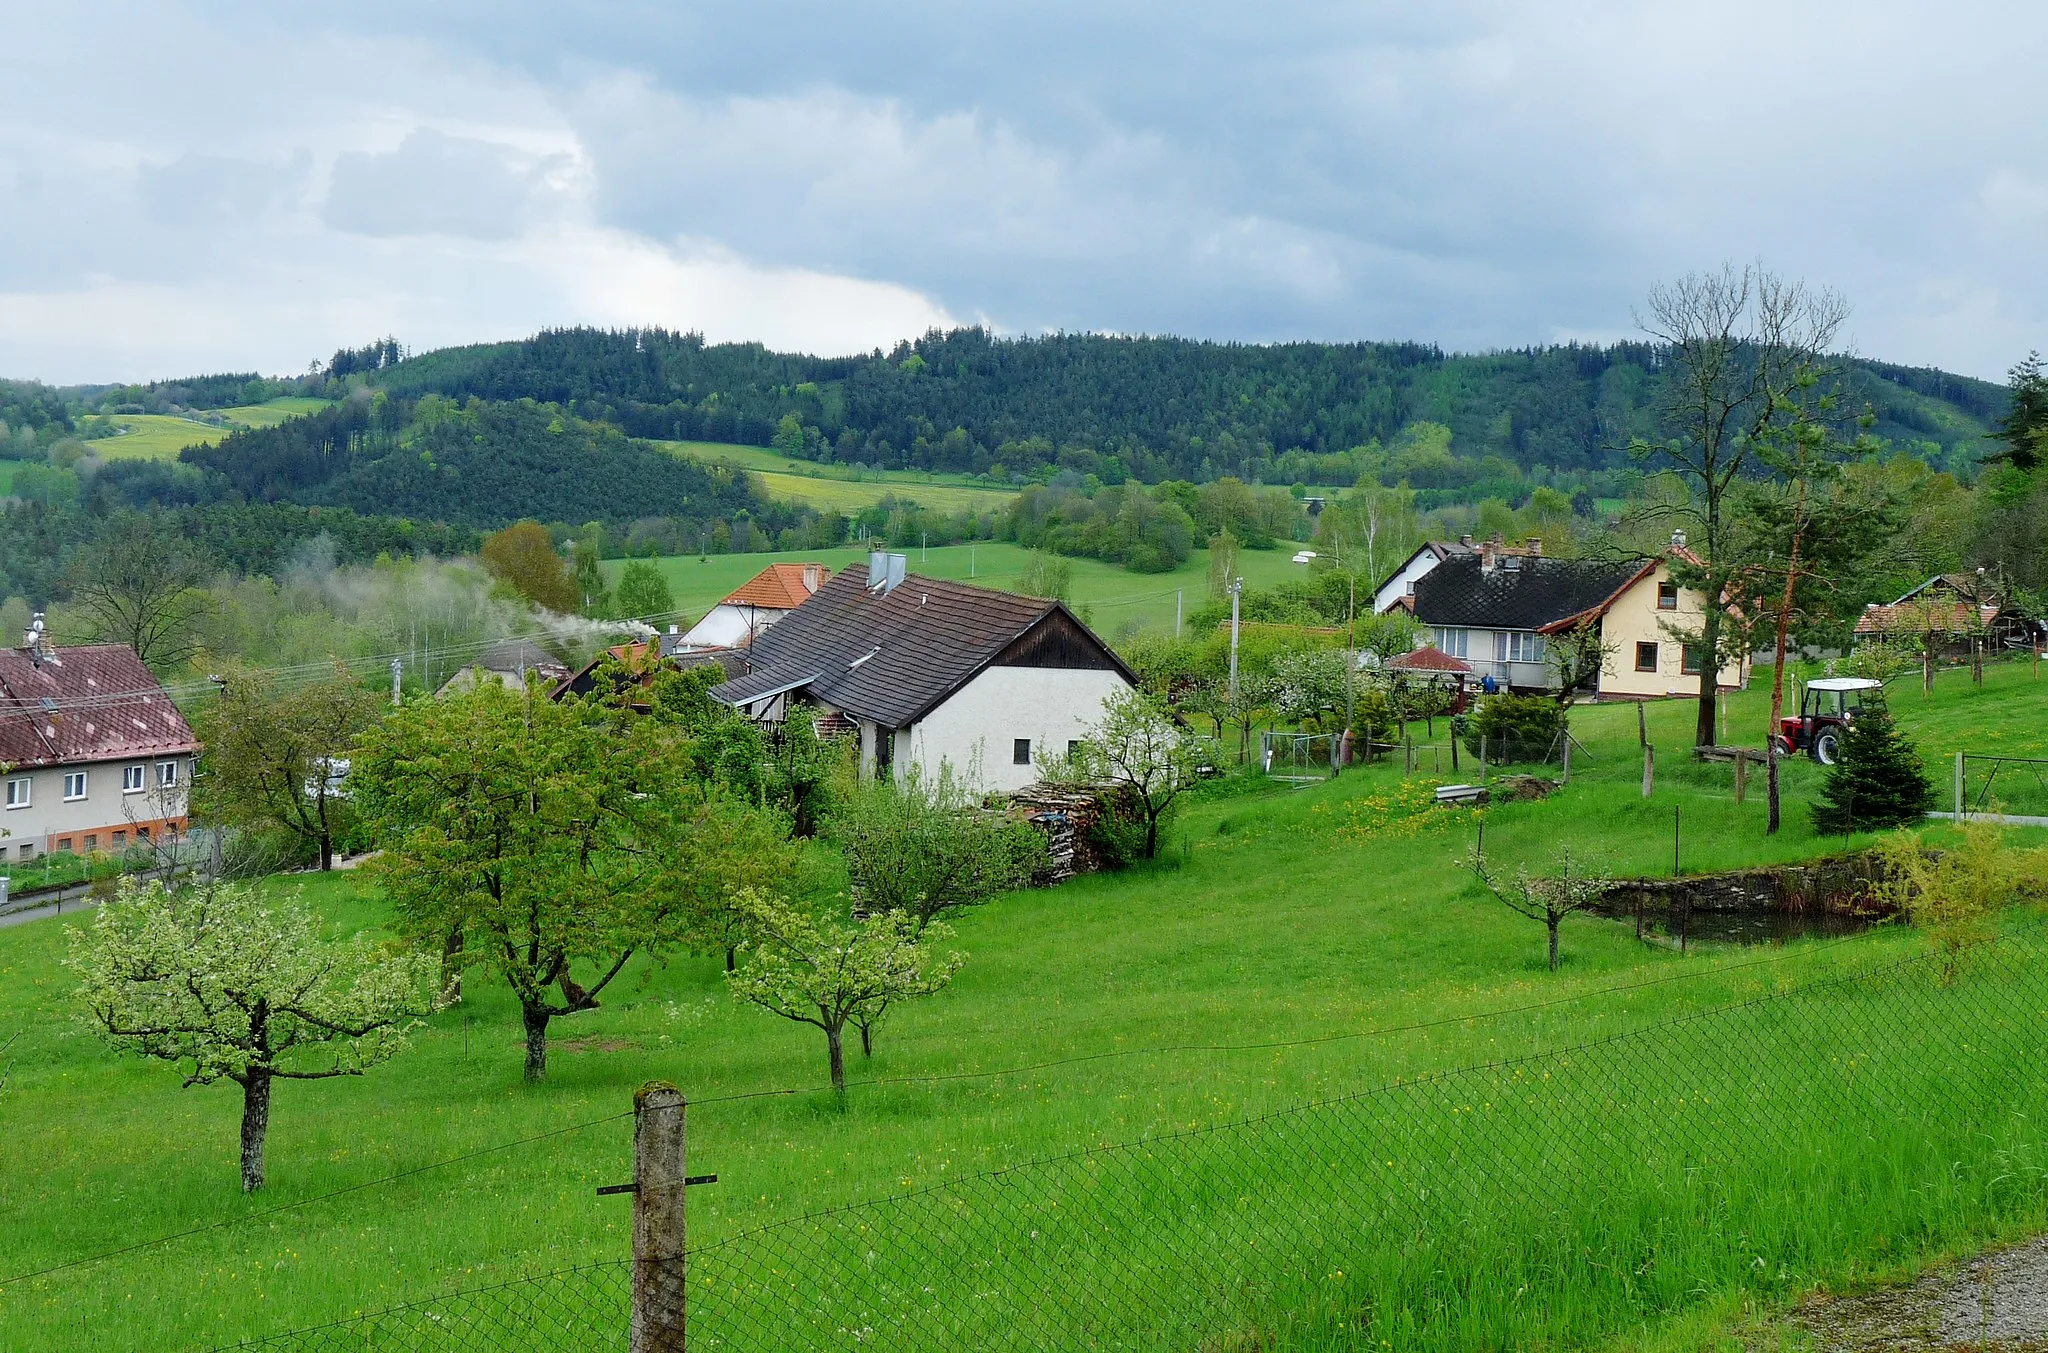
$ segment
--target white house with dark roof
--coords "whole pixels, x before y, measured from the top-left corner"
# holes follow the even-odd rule
[[[187,826],[188,791],[198,745],[193,732],[156,679],[126,645],[99,645],[59,648],[45,645],[36,629],[25,645],[0,651],[0,833],[0,848],[10,858],[27,859],[53,852],[109,852],[182,834]]]
[[[1012,791],[1039,780],[1044,762],[1064,757],[1100,719],[1104,700],[1138,684],[1129,667],[1061,603],[908,574],[901,555],[877,555],[832,577],[802,604],[755,638],[747,654],[753,670],[712,689],[712,696],[758,720],[780,721],[794,701],[808,701],[827,717],[849,721],[859,732],[863,775],[914,767],[928,777],[947,764],[983,790]]]

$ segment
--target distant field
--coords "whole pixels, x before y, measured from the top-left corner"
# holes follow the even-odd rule
[[[962,510],[987,511],[1006,507],[1015,491],[976,485],[968,477],[907,471],[868,471],[857,474],[848,467],[820,464],[787,457],[770,449],[744,445],[698,442],[658,441],[654,444],[680,455],[702,460],[724,460],[740,464],[756,474],[769,496],[799,502],[819,509],[851,512],[873,505],[889,494],[913,500],[930,510],[951,512]]]
[[[1095,560],[1071,559],[1072,581],[1070,603],[1101,633],[1110,639],[1144,630],[1167,630],[1174,625],[1176,590],[1189,613],[1208,600],[1209,552],[1196,550],[1186,565],[1171,573],[1139,574]],[[867,560],[866,548],[842,548],[834,550],[667,557],[655,561],[665,572],[679,607],[694,619],[772,562],[816,561],[837,569]],[[967,581],[997,589],[1016,588],[1023,575],[1029,551],[1010,543],[983,542],[908,552],[910,571],[936,578]],[[1243,551],[1240,568],[1248,587],[1265,587],[1292,576],[1305,576],[1305,568],[1291,563],[1292,550]],[[607,564],[615,577],[623,561]]]
[[[129,414],[112,416],[116,425],[124,429],[120,435],[88,443],[93,451],[103,459],[173,459],[187,446],[216,444],[235,428],[208,424],[176,416]],[[219,411],[236,423],[248,427],[267,427],[326,406],[329,401],[302,397],[284,397],[258,405],[239,406]]]

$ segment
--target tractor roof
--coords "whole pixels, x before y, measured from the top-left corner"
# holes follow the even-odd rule
[[[1808,689],[1827,691],[1846,691],[1875,689],[1881,687],[1882,683],[1874,679],[1855,677],[1832,677],[1812,680],[1806,683]]]

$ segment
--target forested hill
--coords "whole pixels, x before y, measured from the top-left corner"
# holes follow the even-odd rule
[[[1526,470],[1584,471],[1618,467],[1631,436],[1655,436],[1663,377],[1656,350],[1648,345],[1562,346],[1476,355],[1448,355],[1431,346],[1405,343],[1239,345],[1161,338],[1074,335],[999,340],[980,328],[935,332],[886,354],[827,359],[774,353],[757,344],[707,345],[694,333],[574,329],[546,332],[526,340],[441,350],[394,361],[338,353],[334,369],[399,397],[425,394],[553,401],[638,436],[779,445],[810,458],[977,472],[1031,458],[1030,448],[1090,447],[1145,479],[1239,477],[1330,482],[1313,459],[1392,439],[1407,425],[1430,421],[1450,428],[1452,453],[1464,458],[1499,457]],[[1856,361],[1849,396],[1876,413],[1875,432],[1939,465],[1966,466],[1985,448],[1981,435],[2007,404],[2004,387],[1938,371]]]

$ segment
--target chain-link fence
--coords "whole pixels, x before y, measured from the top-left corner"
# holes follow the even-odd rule
[[[1092,1149],[732,1235],[688,1254],[689,1346],[706,1349],[1175,1349],[1222,1353],[1302,1347],[1452,1347],[1576,1341],[1665,1313],[1737,1284],[1768,1291],[1852,1253],[1878,1253],[1956,1233],[2048,1194],[2040,1125],[2048,1103],[2048,946],[2032,931],[1966,950],[1896,960],[1552,1053],[1446,1072],[1244,1121]],[[631,1266],[617,1263],[454,1295],[267,1341],[266,1350],[625,1349]]]

